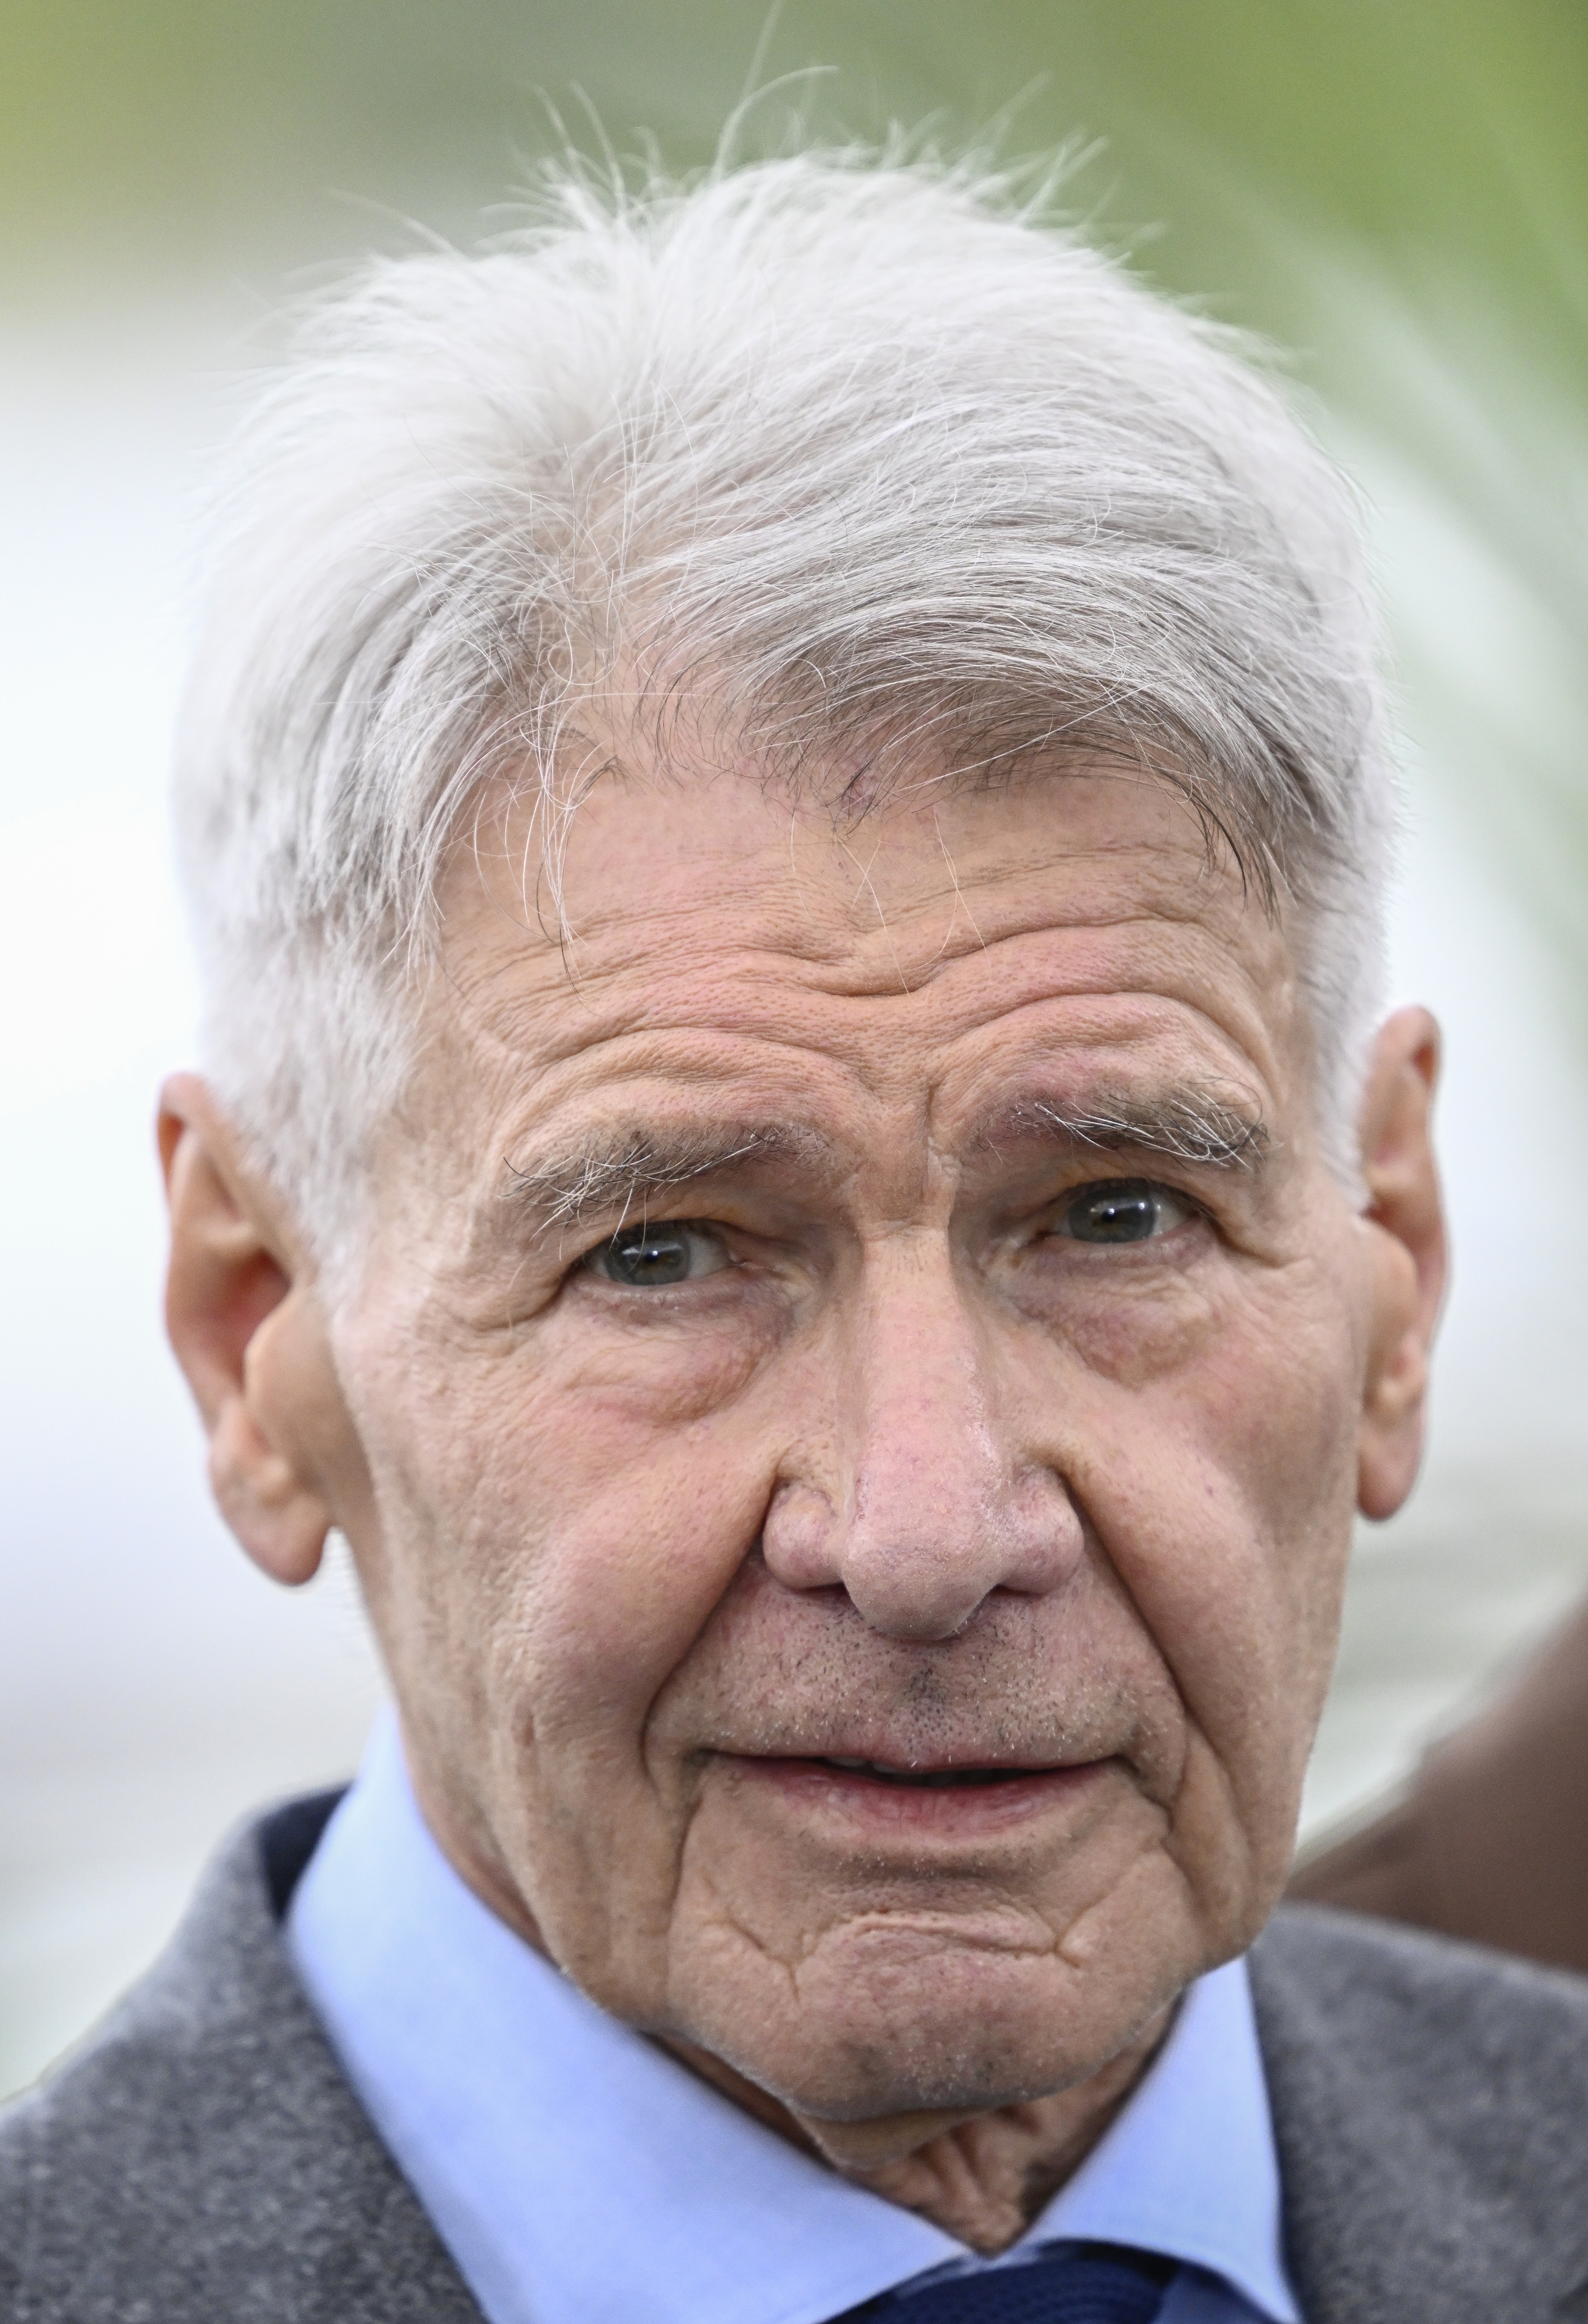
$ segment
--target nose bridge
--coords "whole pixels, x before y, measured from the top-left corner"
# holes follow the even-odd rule
[[[1006,1475],[984,1347],[956,1281],[946,1238],[926,1233],[896,1239],[869,1256],[849,1367],[848,1471],[845,1515],[850,1531],[863,1541],[891,1539],[899,1548],[961,1543],[967,1521],[990,1513]]]
[[[835,1574],[867,1622],[893,1635],[944,1638],[962,1628],[990,1591],[1001,1585],[1027,1590],[1044,1586],[1067,1503],[1052,1476],[1033,1492],[1024,1448],[1014,1439],[986,1330],[957,1279],[947,1236],[925,1231],[892,1239],[871,1251],[845,1370],[846,1412],[839,1433],[845,1465],[836,1517]]]

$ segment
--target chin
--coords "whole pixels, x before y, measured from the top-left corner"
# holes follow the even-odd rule
[[[1105,1973],[1076,1970],[1051,1950],[1003,1954],[881,1931],[855,1942],[821,1945],[772,2006],[753,2013],[713,2009],[693,2037],[800,2116],[839,2124],[921,2113],[977,2114],[1047,2097],[1086,2080],[1131,2043],[1168,1998],[1160,1976],[1130,1975],[1119,1961]]]

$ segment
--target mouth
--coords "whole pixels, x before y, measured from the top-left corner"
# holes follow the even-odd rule
[[[956,1766],[933,1768],[892,1766],[867,1759],[827,1757],[808,1763],[847,1775],[886,1784],[928,1790],[946,1790],[1003,1784],[1057,1771],[1044,1767]]]
[[[826,1830],[883,1849],[898,1842],[910,1849],[973,1846],[1032,1828],[1050,1816],[1073,1817],[1115,1763],[1106,1758],[1069,1762],[975,1762],[969,1757],[935,1765],[916,1765],[855,1755],[813,1754],[780,1757],[725,1755],[748,1794],[795,1817],[797,1828],[807,1836]]]

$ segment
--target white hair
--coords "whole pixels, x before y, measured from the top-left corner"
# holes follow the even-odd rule
[[[292,358],[259,399],[235,441],[179,756],[179,837],[208,990],[207,1071],[325,1257],[355,1232],[363,1163],[410,1065],[439,870],[491,781],[507,777],[531,803],[554,881],[559,838],[618,716],[658,750],[713,732],[780,779],[815,788],[841,763],[841,809],[863,810],[907,771],[986,781],[1039,753],[1119,753],[1180,788],[1265,902],[1283,908],[1316,1037],[1319,1117],[1332,1165],[1351,1182],[1362,1060],[1380,1002],[1395,797],[1353,498],[1242,340],[1157,296],[1071,232],[1043,224],[993,172],[896,156],[812,152],[623,193],[568,168],[547,174],[531,222],[474,256],[442,250],[378,262],[307,315]]]

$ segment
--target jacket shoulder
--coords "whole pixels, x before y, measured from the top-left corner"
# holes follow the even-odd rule
[[[479,2312],[413,2194],[358,2104],[300,1987],[282,1940],[277,1909],[282,1855],[305,1859],[332,1801],[300,1802],[241,1831],[211,1868],[172,1945],[76,2057],[0,2118],[0,2283],[16,2324],[479,2324]]]
[[[1469,1945],[1324,1908],[1301,1905],[1279,1913],[1251,1954],[1253,1991],[1279,2151],[1288,2257],[1308,2324],[1376,2324],[1482,2312],[1498,2324],[1588,2314],[1588,2209],[1583,2202],[1583,2156],[1588,2153],[1588,1982]]]

